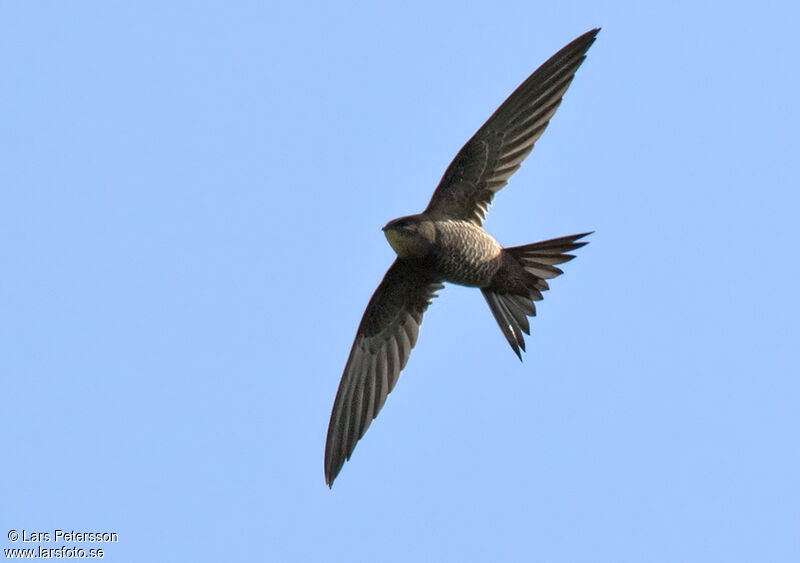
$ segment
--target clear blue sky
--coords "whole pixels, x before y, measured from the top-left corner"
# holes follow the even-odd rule
[[[114,531],[120,542],[104,545],[108,561],[293,561],[800,562],[800,394],[797,224],[800,211],[797,8],[791,3],[645,2],[371,3],[50,1],[0,3],[0,354],[3,448],[0,482],[0,548],[12,547],[7,531]],[[520,81],[561,46],[595,25],[604,28],[541,141],[490,210],[485,228],[511,246],[589,230],[596,231],[541,304],[523,364],[510,351],[478,290],[448,286],[429,310],[407,370],[331,491],[323,481],[323,445],[333,397],[363,308],[394,256],[379,229],[388,219],[420,211],[455,153]]]

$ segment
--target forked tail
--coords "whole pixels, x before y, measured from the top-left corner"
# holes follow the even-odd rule
[[[584,233],[544,241],[527,245],[505,248],[504,253],[514,259],[508,268],[504,268],[500,277],[488,287],[481,290],[500,328],[513,350],[521,360],[521,350],[525,351],[524,333],[530,335],[528,316],[535,316],[536,310],[534,302],[543,299],[542,292],[548,290],[549,286],[546,280],[559,276],[563,271],[554,265],[564,263],[575,258],[569,252],[588,244],[587,242],[575,242],[592,233]]]

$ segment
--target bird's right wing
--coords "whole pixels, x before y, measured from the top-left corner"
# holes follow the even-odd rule
[[[557,109],[578,68],[581,64],[599,29],[594,29],[580,36],[564,47],[533,72],[501,105],[487,121],[461,149],[445,172],[425,212],[439,216],[470,221],[480,227],[495,193],[501,189],[531,151]]]
[[[377,415],[395,384],[416,341],[423,313],[436,293],[443,285],[399,258],[389,269],[368,304],[361,321],[335,398],[328,430],[325,452],[325,481],[330,487],[346,460],[350,458],[357,442],[364,434],[372,421]]]

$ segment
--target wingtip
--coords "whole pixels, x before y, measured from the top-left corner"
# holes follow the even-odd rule
[[[599,26],[586,32],[580,36],[574,41],[577,43],[589,40],[584,50],[584,51],[588,51],[588,50],[594,42],[598,34],[601,30]]]
[[[596,37],[599,32],[600,32],[602,28],[600,27],[595,27],[581,34],[578,38],[579,39],[587,38],[591,37],[592,38]]]
[[[329,489],[332,488],[334,482],[342,468],[344,461],[338,464],[332,456],[330,448],[330,441],[326,443],[325,459],[324,468],[324,480]]]
[[[333,483],[336,478],[336,475],[330,476],[326,470],[325,477],[325,482],[329,489],[332,489]]]

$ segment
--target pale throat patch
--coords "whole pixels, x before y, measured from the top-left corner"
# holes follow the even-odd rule
[[[404,236],[398,231],[390,229],[385,231],[383,231],[390,245],[399,257],[404,258],[408,257],[411,255],[408,238]]]

